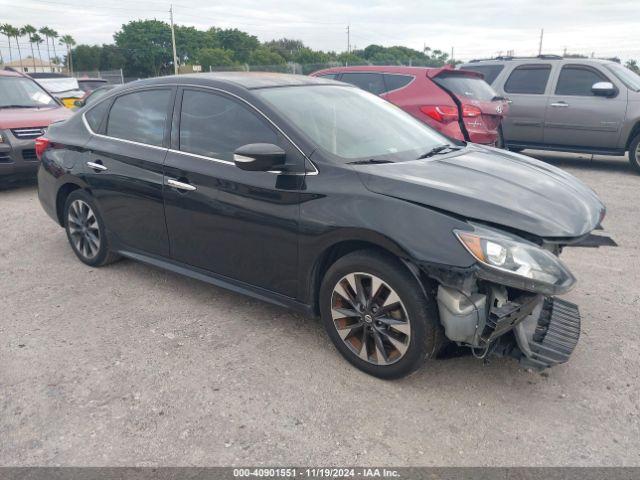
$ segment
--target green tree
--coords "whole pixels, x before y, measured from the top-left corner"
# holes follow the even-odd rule
[[[197,52],[196,59],[198,63],[202,66],[203,70],[208,70],[212,67],[222,67],[231,66],[234,64],[232,52],[221,48],[203,48]]]
[[[261,46],[256,49],[250,54],[248,63],[251,65],[261,66],[274,65],[283,65],[287,62],[285,60],[279,53],[264,46]]]
[[[175,26],[176,46],[176,50],[179,63],[184,64],[193,62],[198,51],[204,48],[214,48],[220,46],[204,31],[200,31],[193,27],[181,26]]]
[[[122,52],[117,46],[113,45],[104,44],[101,48],[100,55],[100,70],[111,70],[124,69],[126,64],[126,60],[125,56]]]
[[[271,50],[276,52],[287,61],[292,61],[296,54],[305,47],[302,41],[293,39],[281,38],[281,39],[269,41],[264,43],[263,45]]]
[[[154,20],[139,20],[130,22],[122,26],[121,30],[114,34],[115,43],[124,55],[126,59],[125,69],[127,75],[143,77],[154,76],[171,72],[173,59],[170,26],[165,22]]]
[[[75,61],[74,62],[76,71],[86,71],[101,70],[101,59],[102,47],[86,45],[81,44],[72,49],[72,55]]]
[[[340,62],[341,64],[349,66],[362,65],[366,65],[368,64],[367,60],[353,52],[352,53],[342,52],[336,56],[336,61]]]
[[[214,41],[218,42],[220,47],[233,52],[233,60],[243,63],[247,63],[252,52],[259,47],[260,43],[256,37],[248,34],[237,29],[226,29],[222,30],[215,30],[212,34]]]
[[[625,66],[629,69],[640,75],[640,68],[638,65],[637,61],[633,59],[629,59],[626,63]]]

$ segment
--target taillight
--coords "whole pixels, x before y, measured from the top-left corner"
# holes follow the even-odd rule
[[[435,120],[441,123],[449,123],[458,119],[458,111],[456,106],[441,105],[439,106],[424,106],[420,107],[420,111]]]
[[[462,111],[463,117],[478,117],[482,115],[481,109],[477,107],[472,105],[463,105]]]
[[[35,141],[35,149],[36,155],[39,160],[42,160],[42,156],[47,149],[51,146],[51,144],[50,140],[45,137],[38,137]]]

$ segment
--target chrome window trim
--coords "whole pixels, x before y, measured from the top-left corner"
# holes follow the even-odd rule
[[[295,142],[274,122],[261,110],[243,98],[226,90],[211,86],[183,83],[179,83],[171,86],[184,87],[194,87],[197,89],[205,89],[223,93],[241,101],[260,114],[265,119],[285,138],[299,151],[305,161],[305,170],[307,160],[314,170],[311,172],[292,172],[292,173],[277,171],[270,171],[267,173],[274,173],[292,175],[318,175],[319,171],[315,164],[309,159]],[[94,108],[82,113],[82,118],[85,128],[93,135],[104,138],[117,140],[122,142],[164,150],[169,152],[183,154],[211,161],[236,166],[233,162],[225,160],[173,149],[118,138],[96,133],[90,127],[85,117],[86,113]],[[137,89],[131,89],[121,93],[125,94],[137,91]],[[148,86],[139,88],[142,90]]]

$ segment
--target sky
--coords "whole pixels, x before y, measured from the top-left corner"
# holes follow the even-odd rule
[[[542,53],[578,53],[600,57],[618,56],[624,61],[630,58],[640,59],[640,0],[556,0],[552,1],[508,0],[341,0],[294,1],[290,0],[236,0],[230,1],[174,0],[174,22],[203,29],[213,26],[224,28],[237,28],[257,36],[262,41],[285,37],[299,39],[314,49],[345,51],[347,47],[347,24],[350,28],[351,48],[362,48],[373,43],[386,46],[401,45],[421,50],[424,45],[451,53],[452,48],[456,59],[488,58],[512,50],[518,55],[538,54],[540,30],[544,29]],[[77,43],[94,44],[111,43],[115,31],[130,20],[155,18],[168,21],[170,0],[0,0],[0,22],[20,26],[28,23],[38,27],[47,25],[62,34],[71,34]],[[0,37],[0,48],[4,57],[8,58],[7,38]]]

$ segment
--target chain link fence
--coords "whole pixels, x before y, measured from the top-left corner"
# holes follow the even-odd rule
[[[74,71],[73,76],[77,78],[98,78],[106,80],[111,84],[122,84],[138,78],[132,78],[128,80],[124,77],[122,68],[117,70],[87,71]]]

